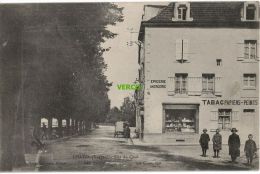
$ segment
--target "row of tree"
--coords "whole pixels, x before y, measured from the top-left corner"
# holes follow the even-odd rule
[[[30,152],[30,129],[40,129],[40,119],[44,117],[50,120],[53,118],[58,118],[59,128],[62,124],[62,119],[71,119],[77,122],[97,122],[104,121],[105,115],[109,112],[110,102],[107,93],[111,84],[107,80],[105,74],[106,66],[102,54],[110,49],[101,47],[101,43],[108,39],[114,38],[116,34],[111,32],[106,29],[106,25],[114,25],[118,22],[123,21],[122,10],[117,5],[110,3],[86,3],[82,4],[37,4],[15,5],[0,5],[0,64],[1,68],[0,77],[1,88],[0,93],[0,170],[12,170],[13,167],[24,165],[24,154]]]

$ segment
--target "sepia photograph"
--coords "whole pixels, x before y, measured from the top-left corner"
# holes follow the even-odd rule
[[[259,1],[140,1],[136,2],[118,1],[92,2],[88,1],[52,2],[17,2],[0,1],[0,172],[103,172],[120,171],[124,172],[147,171],[189,172],[194,171],[236,171],[259,172],[259,98],[260,6]]]

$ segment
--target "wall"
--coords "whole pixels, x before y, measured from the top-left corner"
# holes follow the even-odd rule
[[[252,62],[244,62],[238,61],[239,57],[243,56],[243,44],[244,40],[257,40],[258,36],[257,29],[213,28],[153,28],[145,27],[145,41],[144,45],[145,61],[145,84],[144,107],[145,126],[144,133],[162,133],[162,103],[189,103],[200,104],[199,113],[200,114],[199,127],[200,133],[204,127],[215,130],[217,122],[211,121],[212,113],[220,108],[230,108],[238,113],[237,117],[232,126],[237,128],[242,137],[247,137],[248,133],[255,134],[255,138],[260,137],[256,134],[259,130],[258,106],[254,105],[250,106],[238,105],[220,106],[212,105],[204,106],[202,100],[212,99],[235,100],[242,100],[246,99],[253,100],[258,100],[258,84],[255,90],[243,90],[243,73],[255,73],[258,80],[258,70],[259,68],[258,61]],[[168,91],[171,86],[167,77],[174,77],[176,73],[188,73],[188,77],[201,77],[203,73],[213,73],[220,79],[216,81],[216,87],[219,93],[219,97],[199,96],[169,96]],[[175,44],[177,39],[183,39],[188,40],[188,63],[178,63],[175,58],[176,46]],[[150,80],[167,80],[166,88],[150,88]],[[256,113],[251,116],[245,116],[242,110],[247,108],[256,109]],[[188,84],[190,90],[195,88],[199,89],[201,84],[200,79],[192,84]],[[222,66],[217,66],[216,59],[222,59]],[[228,135],[231,133],[229,131],[221,133]]]

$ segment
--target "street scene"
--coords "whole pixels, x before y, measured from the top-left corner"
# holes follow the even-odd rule
[[[200,148],[198,145],[183,146],[163,145],[159,146],[145,145],[135,145],[136,139],[132,143],[124,138],[120,137],[118,138],[114,138],[114,126],[100,126],[87,135],[83,136],[69,138],[62,141],[53,142],[48,145],[48,151],[42,155],[40,164],[36,166],[31,164],[31,166],[22,170],[30,169],[37,171],[149,171],[190,170],[194,171],[203,170],[228,170],[226,171],[235,170],[257,170],[259,161],[257,157],[253,164],[253,168],[246,165],[246,159],[243,154],[237,163],[233,164],[230,162],[230,158],[228,154],[228,150],[227,146],[223,147],[219,158],[213,158],[213,152],[210,148],[207,158],[201,157]],[[30,162],[35,163],[35,160]]]
[[[259,171],[259,63],[260,57],[259,50],[260,6],[258,1],[196,1],[127,2],[110,2],[34,3],[16,3],[0,2],[0,172],[51,171],[246,171]]]

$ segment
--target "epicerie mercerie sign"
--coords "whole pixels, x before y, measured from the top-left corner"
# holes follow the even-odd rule
[[[150,88],[166,88],[166,80],[152,80],[150,81],[151,83]]]

